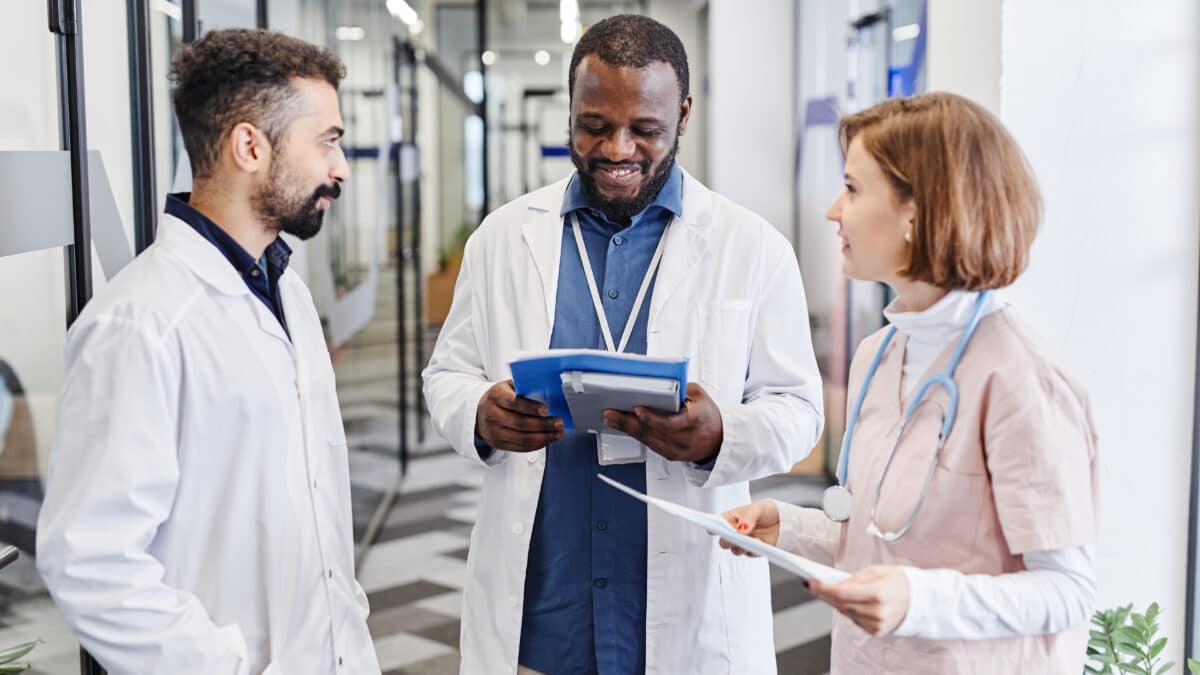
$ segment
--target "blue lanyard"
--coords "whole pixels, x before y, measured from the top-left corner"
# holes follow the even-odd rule
[[[959,341],[948,366],[943,373],[929,377],[921,385],[903,413],[903,421],[907,421],[930,387],[939,384],[946,388],[950,397],[949,406],[940,431],[940,438],[945,439],[952,429],[957,410],[958,390],[953,381],[953,375],[962,357],[968,342],[973,335],[983,314],[983,309],[991,291],[981,291],[978,296],[972,317]],[[837,471],[838,482],[841,486],[846,486],[849,457],[854,431],[871,382],[890,343],[897,330],[893,325],[889,330],[872,361],[850,414],[843,440]]]

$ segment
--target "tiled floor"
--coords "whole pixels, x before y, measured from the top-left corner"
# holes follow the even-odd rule
[[[461,593],[467,548],[477,502],[480,469],[448,452],[415,458],[405,485],[411,484],[396,501],[377,542],[360,567],[359,578],[370,598],[372,613],[369,623],[385,675],[436,675],[458,673],[457,647]],[[780,674],[815,675],[829,669],[829,636],[831,609],[807,595],[799,578],[772,568],[772,579],[777,657]],[[755,497],[775,497],[801,503],[814,503],[822,486],[791,477],[777,477],[754,484]]]

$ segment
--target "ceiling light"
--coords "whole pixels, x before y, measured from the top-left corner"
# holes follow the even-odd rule
[[[365,35],[365,30],[359,26],[338,26],[335,30],[335,36],[338,41],[360,41],[364,39]]]

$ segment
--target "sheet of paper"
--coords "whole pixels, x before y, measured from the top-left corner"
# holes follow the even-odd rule
[[[837,583],[849,577],[847,573],[819,563],[795,555],[738,532],[720,516],[699,511],[661,499],[648,496],[610,479],[603,475],[599,475],[600,479],[615,488],[649,505],[703,528],[715,536],[721,537],[745,550],[761,556],[773,563],[806,579],[813,579],[822,583]]]

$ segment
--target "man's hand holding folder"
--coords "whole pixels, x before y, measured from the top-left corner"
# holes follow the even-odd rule
[[[485,393],[477,407],[475,433],[492,448],[514,452],[530,452],[538,450],[562,438],[565,432],[562,418],[548,416],[549,409],[545,404],[517,395],[511,379],[494,385]]]
[[[712,461],[717,455],[723,440],[723,428],[721,416],[716,404],[700,385],[688,382],[686,398],[678,413],[667,414],[639,406],[632,414],[616,410],[605,410],[604,420],[608,426],[635,438],[652,450],[669,460],[702,464]]]

